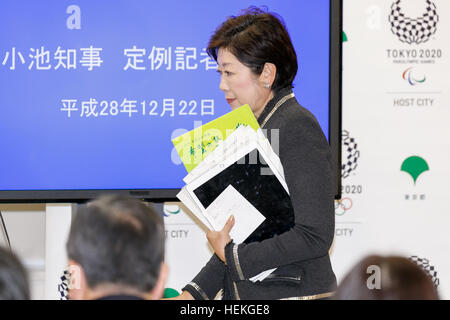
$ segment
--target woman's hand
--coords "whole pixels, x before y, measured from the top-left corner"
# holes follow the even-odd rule
[[[208,240],[217,256],[224,262],[226,262],[225,255],[225,247],[231,240],[229,233],[234,225],[235,219],[232,214],[225,224],[222,230],[218,232],[209,230],[206,235]]]

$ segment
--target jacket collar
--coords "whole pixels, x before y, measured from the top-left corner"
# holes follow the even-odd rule
[[[276,92],[274,98],[273,98],[269,101],[260,115],[257,120],[260,126],[262,124],[265,119],[269,114],[275,106],[279,100],[280,100],[285,96],[291,93],[292,93],[292,88],[293,87],[289,86],[281,89]]]

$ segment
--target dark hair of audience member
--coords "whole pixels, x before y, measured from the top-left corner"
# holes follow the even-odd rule
[[[0,300],[30,300],[30,292],[27,272],[23,265],[17,256],[8,249],[0,247]]]
[[[334,295],[333,299],[338,300],[437,300],[439,297],[437,290],[431,278],[424,269],[411,260],[405,257],[395,256],[389,256],[385,257],[377,255],[371,255],[366,257],[356,264],[347,274],[339,285]]]
[[[148,292],[154,287],[158,279],[162,263],[164,259],[164,227],[162,217],[149,205],[136,199],[113,195],[111,196],[104,196],[79,207],[72,223],[67,244],[68,257],[78,263],[83,267],[88,286],[92,288],[104,284],[118,284],[134,288],[143,292]]]

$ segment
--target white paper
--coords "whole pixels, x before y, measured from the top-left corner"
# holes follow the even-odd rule
[[[261,129],[258,129],[256,133],[258,144],[262,147],[260,148],[264,151],[263,153],[270,161],[272,166],[272,171],[277,169],[277,171],[283,179],[284,181],[284,170],[279,157],[274,151],[269,141],[265,136]]]
[[[230,236],[234,242],[238,244],[243,242],[266,218],[244,197],[231,185],[230,185],[207,207],[205,215],[215,230],[218,231],[222,230],[226,222],[231,215],[234,215],[235,219],[235,223],[230,232]]]
[[[274,174],[287,192],[289,194],[288,188],[283,176],[282,177],[275,167],[270,159],[265,153],[256,140],[250,140],[248,144],[243,147],[238,148],[237,152],[229,155],[223,162],[219,163],[214,166],[209,168],[205,173],[200,176],[196,177],[190,183],[186,185],[186,189],[189,193],[191,197],[197,205],[204,212],[205,209],[200,201],[195,194],[194,191],[199,187],[230,166],[250,152],[257,148],[261,155],[264,158]]]
[[[183,187],[177,195],[176,195],[179,200],[199,219],[207,228],[211,230],[213,229],[211,225],[202,212],[202,211],[191,197],[189,193],[187,192],[186,187]]]
[[[249,280],[253,282],[260,281],[264,280],[266,277],[274,271],[277,269],[275,268],[272,269],[264,271],[257,275],[249,279]]]
[[[193,191],[198,187],[240,159],[255,148],[257,148],[260,154],[281,183],[289,195],[289,191],[284,176],[284,171],[279,157],[273,150],[268,140],[260,128],[255,132],[251,127],[245,126],[241,126],[223,141],[221,141],[215,149],[183,179],[186,185],[177,196],[207,227],[213,230],[221,230],[230,215],[233,214],[236,219],[235,225],[230,233],[231,238],[237,243],[241,243],[254,231],[265,218],[262,214],[235,189],[231,185],[217,198],[212,202],[208,208],[204,208],[199,200]],[[251,214],[260,215],[261,222],[257,218],[253,221],[241,222],[246,221],[244,215],[244,221],[240,217],[241,224],[238,224],[237,214],[244,212],[244,208]],[[276,268],[264,271],[250,279],[252,281],[261,281],[274,271]],[[249,223],[243,230],[239,229],[246,225],[243,223]]]

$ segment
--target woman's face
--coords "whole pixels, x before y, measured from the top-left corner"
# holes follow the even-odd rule
[[[255,75],[251,70],[251,69],[244,65],[229,51],[227,49],[219,48],[217,57],[218,71],[221,77],[220,88],[225,94],[225,98],[233,110],[245,104],[249,104],[256,117],[260,115],[268,101],[274,97],[271,90],[264,87],[264,81],[263,74],[260,76]]]

